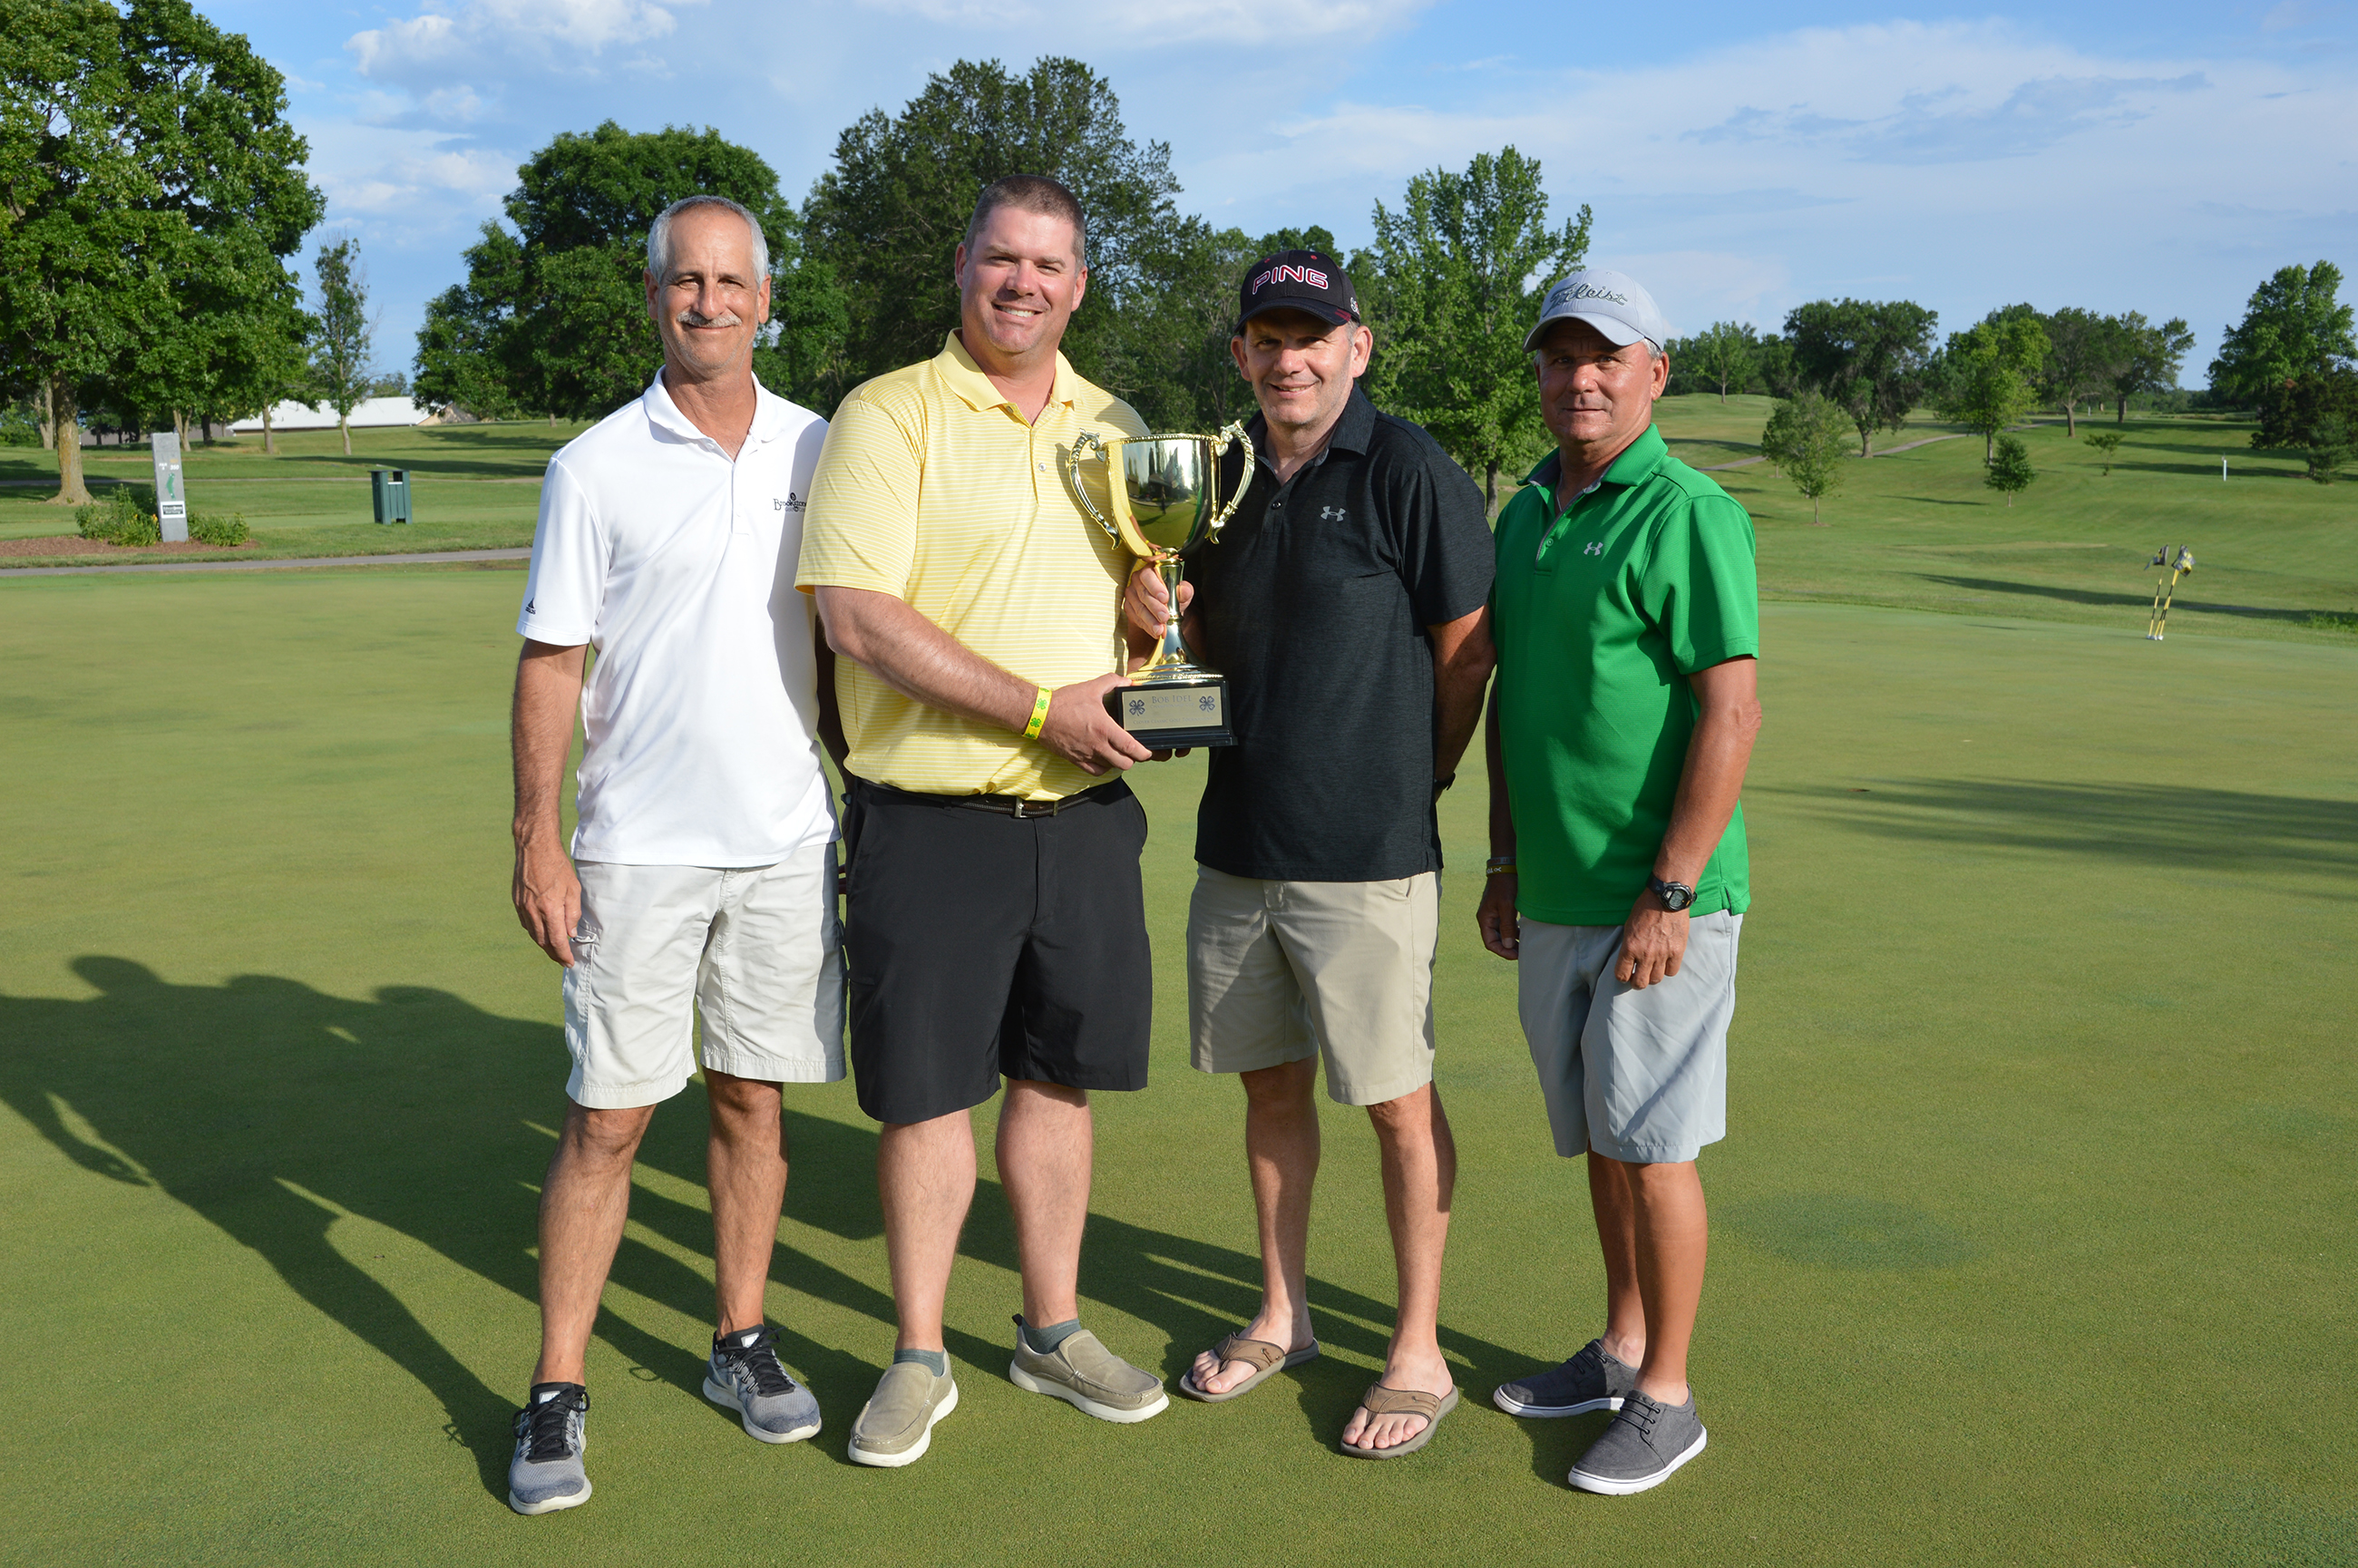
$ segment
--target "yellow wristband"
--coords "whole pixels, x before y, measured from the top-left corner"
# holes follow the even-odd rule
[[[1038,739],[1049,709],[1052,694],[1047,687],[1038,687],[1033,708],[1028,723],[1023,731],[1025,739]]]

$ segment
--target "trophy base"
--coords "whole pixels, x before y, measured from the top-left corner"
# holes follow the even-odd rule
[[[1208,672],[1192,669],[1166,674],[1144,673],[1131,686],[1112,689],[1105,697],[1108,710],[1135,740],[1151,750],[1234,745],[1237,740],[1229,725],[1228,697],[1225,678]]]

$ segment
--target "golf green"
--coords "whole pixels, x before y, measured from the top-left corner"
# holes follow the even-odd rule
[[[1448,910],[1440,974],[1441,1084],[1462,1149],[1443,1336],[1468,1397],[1422,1454],[1379,1465],[1340,1456],[1334,1438],[1381,1357],[1392,1276],[1365,1117],[1328,1106],[1311,1288],[1325,1357],[1238,1401],[1116,1428],[1016,1390],[1003,1377],[1017,1294],[1004,1202],[985,1179],[949,1303],[961,1404],[918,1466],[883,1473],[848,1465],[842,1438],[892,1345],[870,1130],[845,1086],[788,1091],[795,1163],[770,1294],[787,1358],[824,1403],[817,1440],[766,1449],[698,1392],[711,1292],[698,1087],[657,1114],[590,1365],[593,1503],[537,1520],[504,1508],[507,1422],[534,1357],[532,1216],[565,1076],[555,977],[509,912],[505,708],[518,572],[382,569],[0,582],[0,835],[10,847],[0,908],[0,1532],[9,1562],[1011,1563],[2341,1563],[2358,1558],[2353,1216],[2358,1217],[2358,759],[2350,727],[2358,645],[2186,632],[2148,643],[2138,608],[2093,625],[1790,601],[1765,606],[1767,726],[1746,802],[1756,859],[1725,1141],[1704,1157],[1716,1242],[1693,1368],[1711,1446],[1668,1487],[1626,1500],[1571,1493],[1563,1474],[1605,1418],[1517,1422],[1488,1406],[1494,1384],[1567,1355],[1596,1330],[1601,1287],[1578,1165],[1552,1156],[1515,1018],[1512,973],[1473,939],[1483,794],[1477,764],[1444,803]],[[1186,1068],[1182,946],[1196,762],[1141,769],[1158,979],[1154,1085],[1101,1099],[1084,1316],[1113,1347],[1166,1376],[1250,1312],[1258,1283],[1236,1087]]]

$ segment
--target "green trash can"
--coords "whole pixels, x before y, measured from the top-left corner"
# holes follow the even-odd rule
[[[374,469],[371,473],[373,519],[378,524],[408,524],[412,522],[407,473],[406,470]]]

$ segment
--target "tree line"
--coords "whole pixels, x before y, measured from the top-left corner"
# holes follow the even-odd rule
[[[1409,179],[1397,202],[1374,202],[1368,245],[1345,257],[1319,225],[1253,234],[1181,211],[1167,144],[1130,137],[1111,83],[1078,60],[1049,56],[1017,72],[995,61],[957,61],[896,112],[871,111],[838,135],[831,165],[797,204],[763,157],[706,128],[633,133],[611,122],[557,136],[521,166],[516,188],[463,254],[465,277],[431,301],[415,349],[413,395],[483,417],[598,418],[641,392],[661,352],[640,291],[645,234],[661,209],[688,193],[725,194],[758,215],[771,246],[773,319],[757,351],[756,373],[775,391],[825,412],[862,379],[936,352],[958,315],[948,263],[981,186],[1008,173],[1047,173],[1073,188],[1090,215],[1091,287],[1065,341],[1076,368],[1130,400],[1157,429],[1212,429],[1251,410],[1228,353],[1237,278],[1256,256],[1294,246],[1336,254],[1352,273],[1378,343],[1367,389],[1383,406],[1425,426],[1492,499],[1549,446],[1521,341],[1548,284],[1586,259],[1591,210],[1552,216],[1539,163],[1511,146]],[[0,395],[31,408],[59,452],[62,498],[80,497],[79,427],[222,423],[293,395],[340,408],[401,383],[373,371],[364,266],[349,235],[319,247],[310,308],[288,263],[322,214],[278,73],[180,0],[0,0]],[[1724,321],[1671,345],[1677,390],[1764,391],[1848,432],[1860,452],[1927,406],[1992,437],[2031,406],[2114,406],[2172,387],[2191,339],[2184,321],[2010,306],[1936,344],[1937,314],[1915,302],[1844,299],[1797,306],[1774,334]],[[2212,368],[2219,395],[2261,409],[2268,439],[2343,417],[2331,321],[2338,272],[2323,263],[2271,279]]]
[[[62,503],[88,503],[79,451],[83,430],[210,429],[290,397],[327,397],[344,412],[380,384],[369,370],[365,291],[355,243],[346,238],[320,249],[316,313],[304,308],[300,280],[287,264],[322,217],[325,199],[305,172],[308,145],[287,123],[285,80],[238,35],[227,33],[178,0],[0,0],[0,402],[8,407],[4,436],[55,447]]]

